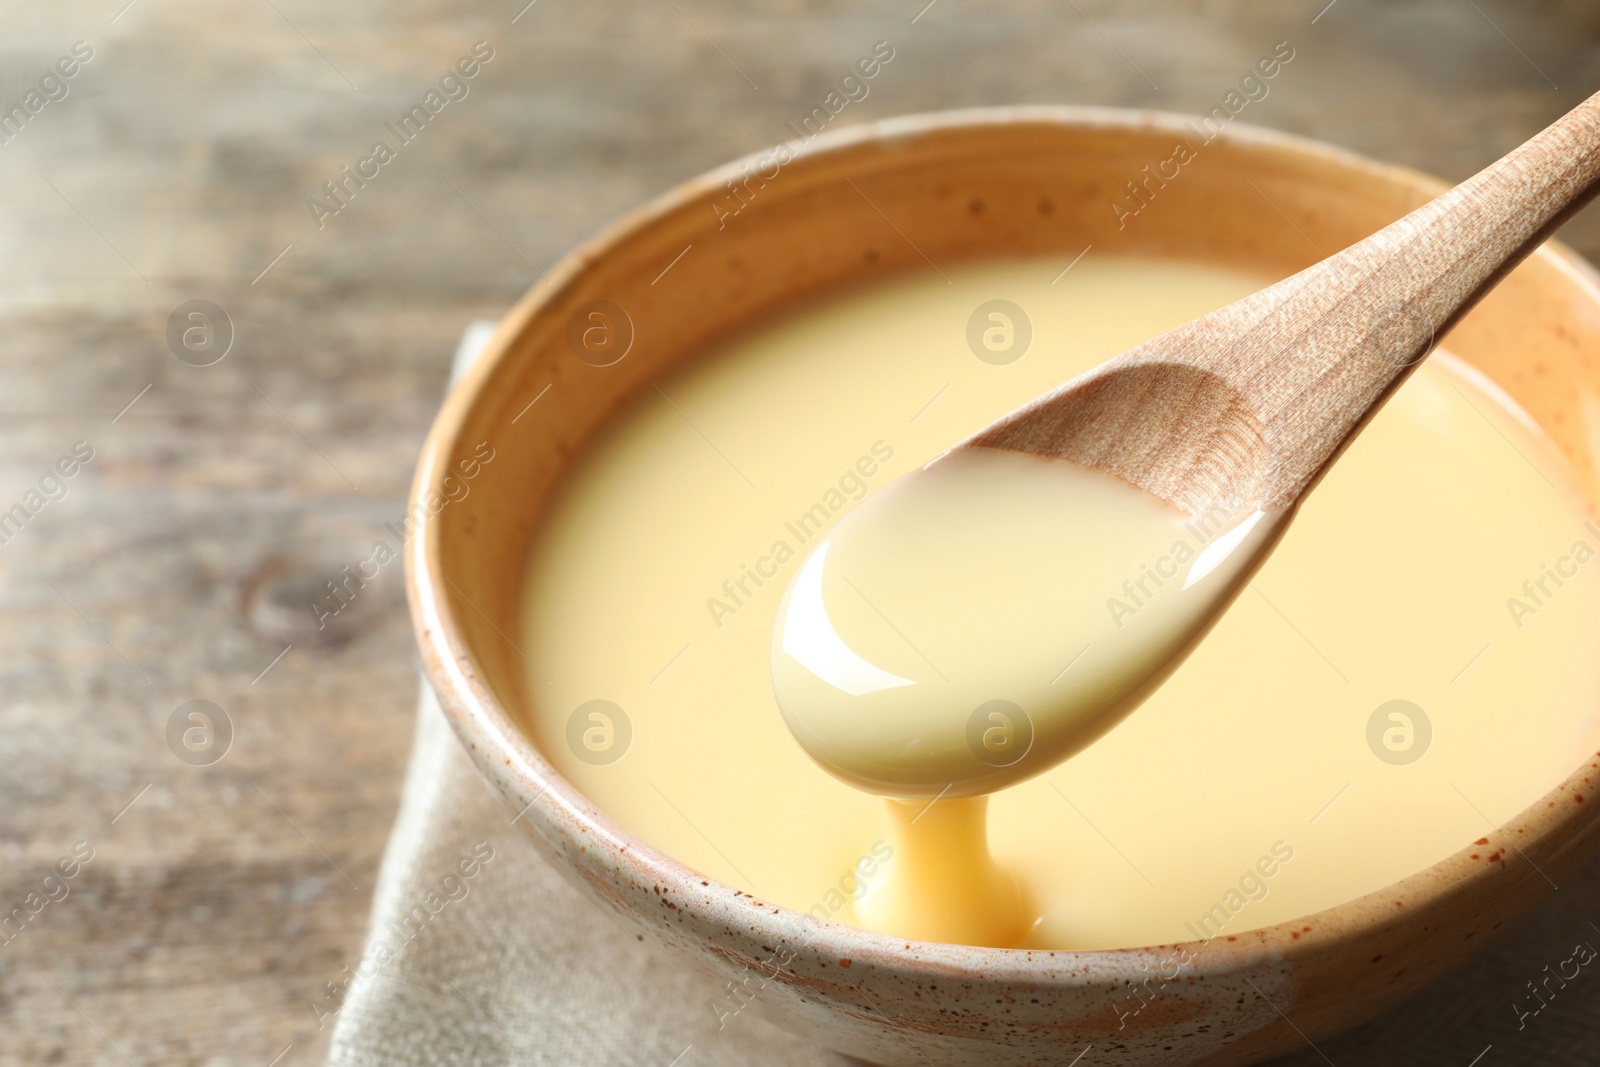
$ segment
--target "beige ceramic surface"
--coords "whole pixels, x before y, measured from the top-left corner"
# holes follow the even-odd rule
[[[751,1007],[821,1042],[881,1064],[1066,1064],[1088,1045],[1128,1063],[1247,1063],[1345,1028],[1403,1000],[1462,961],[1520,915],[1594,849],[1600,755],[1578,767],[1566,783],[1481,842],[1388,889],[1298,921],[1215,941],[1181,967],[1193,947],[1161,946],[1106,952],[997,950],[908,942],[816,920],[705,879],[621,832],[554,771],[517,728],[524,667],[515,643],[521,568],[539,509],[575,451],[627,397],[728,334],[798,300],[877,276],[995,255],[1060,255],[1063,266],[1091,243],[1101,253],[1182,256],[1286,276],[1363,237],[1438,193],[1439,182],[1296,139],[1237,128],[1204,145],[1173,116],[1071,107],[959,112],[894,120],[814,139],[786,162],[766,151],[688,184],[621,221],[565,260],[509,314],[477,369],[450,397],[424,449],[413,503],[450,495],[443,478],[482,441],[496,450],[464,501],[443,506],[411,542],[407,560],[413,615],[426,669],[463,743],[546,855],[638,934],[720,981],[766,980]],[[1600,294],[1588,269],[1554,246],[1527,260],[1451,334],[1450,349],[1488,372],[1540,422],[1566,454],[1591,500],[1597,488],[1585,398],[1600,392]],[[625,310],[632,342],[619,362],[595,367],[569,344],[569,322],[585,322],[594,300]],[[1181,137],[1199,152],[1120,230],[1109,201],[1171,153]],[[749,206],[717,228],[728,181],[739,181]],[[1126,1014],[1135,985],[1154,991],[1138,1015]]]

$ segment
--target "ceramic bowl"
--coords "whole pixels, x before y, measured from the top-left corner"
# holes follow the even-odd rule
[[[911,942],[839,925],[771,904],[696,873],[619,828],[562,777],[518,728],[524,670],[517,650],[519,579],[541,509],[573,457],[624,401],[669,369],[701,357],[720,339],[803,299],[935,263],[1008,255],[1138,254],[1215,261],[1273,276],[1287,275],[1387,224],[1444,188],[1437,180],[1300,139],[1232,125],[1209,141],[1179,115],[1048,106],[953,112],[883,121],[762,152],[686,183],[624,218],[567,257],[507,315],[478,366],[450,395],[422,451],[411,503],[421,522],[406,551],[411,606],[425,669],[460,739],[543,853],[629,929],[721,983],[760,970],[771,976],[754,1009],[805,1037],[876,1063],[929,1066],[1067,1063],[1087,1045],[1115,1049],[1124,1064],[1242,1064],[1305,1045],[1393,1007],[1461,963],[1523,914],[1595,847],[1600,803],[1584,803],[1600,774],[1600,756],[1487,839],[1387,888],[1309,917],[1219,940],[1189,964],[1183,946],[1160,945],[1113,951],[1022,951]],[[1597,487],[1581,401],[1600,390],[1600,290],[1583,262],[1553,243],[1536,252],[1454,330],[1449,346],[1504,387],[1562,447],[1591,498]],[[482,441],[496,450],[474,481],[469,503],[442,507],[452,474]],[[1131,1018],[1118,1005],[1155,974],[1171,979]],[[1472,857],[1497,851],[1516,858],[1494,865]],[[519,416],[549,387],[535,418]],[[671,266],[673,285],[652,285]]]

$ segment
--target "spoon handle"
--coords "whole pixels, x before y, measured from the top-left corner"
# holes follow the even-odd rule
[[[1070,461],[1120,477],[1192,514],[1291,509],[1454,322],[1600,188],[1600,99],[1598,93],[1493,165],[1394,223],[1296,275],[1136,347],[995,421],[957,447],[996,447]]]
[[[1267,454],[1261,489],[1263,504],[1285,506],[1303,494],[1449,328],[1509,271],[1600,190],[1600,97],[1599,93],[1478,174],[1368,238],[1274,286],[1191,325],[1201,331],[1195,351],[1207,355],[1197,365],[1224,376],[1257,413]]]

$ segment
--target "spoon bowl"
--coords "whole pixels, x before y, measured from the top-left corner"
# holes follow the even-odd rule
[[[794,578],[776,624],[771,660],[774,694],[795,738],[825,769],[869,791],[901,796],[968,796],[1019,783],[1083,748],[1132,711],[1192,651],[1276,544],[1302,498],[1431,348],[1434,340],[1600,188],[1600,99],[1598,93],[1495,164],[1371,236],[1283,281],[1151,340],[1006,415],[846,516],[822,540]],[[1174,579],[1125,602],[1103,592],[1122,574],[1146,575],[1147,561],[1180,537],[1184,519],[1222,515],[1224,529]],[[895,625],[915,617],[934,632],[964,636],[942,670]],[[881,669],[903,644],[912,648],[942,684]],[[1091,657],[1066,686],[1045,685],[1064,647]],[[1039,543],[994,556],[1010,528],[1013,540]],[[1128,488],[1121,498],[1091,478],[1092,471]],[[863,622],[841,622],[861,601],[870,611]],[[997,463],[990,452],[1031,458],[1039,463]],[[1156,499],[1174,509],[1165,517],[1148,505]],[[1066,508],[1041,497],[1069,496]]]

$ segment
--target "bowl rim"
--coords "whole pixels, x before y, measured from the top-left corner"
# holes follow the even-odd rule
[[[803,946],[827,945],[900,975],[976,981],[1088,982],[1106,961],[1187,950],[1196,961],[1191,977],[1239,972],[1267,950],[1284,964],[1315,954],[1335,939],[1381,934],[1412,919],[1418,909],[1444,903],[1498,876],[1492,864],[1469,861],[1470,844],[1388,885],[1305,916],[1210,939],[1106,949],[993,948],[922,941],[871,931],[766,901],[696,871],[615,824],[554,767],[517,725],[485,679],[443,586],[449,582],[437,523],[422,522],[404,550],[408,598],[423,669],[451,725],[478,769],[511,806],[541,807],[584,834],[581,848],[605,848],[610,866],[638,870],[708,916],[739,914],[741,927],[766,944],[794,944],[797,931]],[[692,177],[604,226],[562,257],[505,313],[474,366],[452,387],[424,442],[407,504],[413,510],[440,486],[469,416],[509,361],[516,340],[540,309],[557,300],[586,267],[636,232],[702,198],[771,156],[771,145]],[[1158,110],[1052,104],[965,108],[903,115],[825,131],[807,139],[784,142],[797,160],[875,144],[960,129],[1040,124],[1090,130],[1183,133],[1196,116]],[[1280,152],[1435,196],[1450,184],[1407,166],[1382,162],[1312,138],[1234,122],[1213,137],[1249,151]],[[1573,772],[1517,815],[1485,832],[1487,839],[1505,838],[1519,853],[1548,841],[1570,822],[1578,823],[1568,842],[1556,841],[1556,855],[1587,836],[1572,805],[1549,804],[1581,785],[1592,760],[1587,756]],[[1600,304],[1600,273],[1562,243],[1550,239],[1529,256],[1556,267]]]

